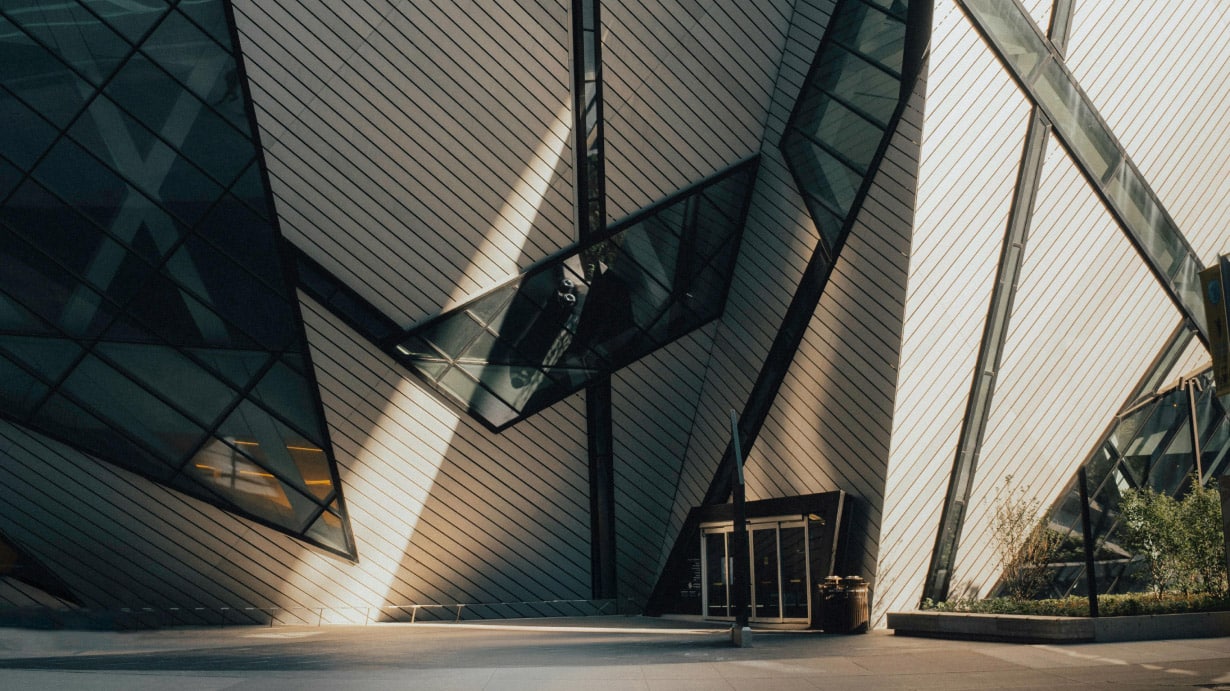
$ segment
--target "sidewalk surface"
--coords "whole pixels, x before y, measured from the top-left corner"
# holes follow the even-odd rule
[[[616,689],[753,689],[757,691],[819,689],[1073,689],[1078,688],[1141,689],[1177,688],[1230,690],[1230,638],[1067,645],[1031,645],[902,638],[883,631],[849,637],[803,632],[754,632],[753,648],[731,648],[728,631],[704,624],[636,617],[596,617],[445,624],[381,624],[365,626],[201,628],[138,632],[67,632],[0,629],[0,689],[173,689],[177,691],[228,689],[329,689],[579,689],[589,691]]]

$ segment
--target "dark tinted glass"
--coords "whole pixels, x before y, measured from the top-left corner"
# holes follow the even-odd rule
[[[353,553],[302,331],[259,163],[223,1],[193,0],[174,10],[169,3],[15,0],[0,7],[0,118],[13,126],[0,129],[0,376],[0,413],[91,454],[349,556]],[[322,523],[316,516],[333,501],[332,517]]]
[[[489,426],[498,430],[575,392],[593,379],[626,365],[720,315],[757,163],[751,160],[683,192],[613,227],[609,237],[579,248],[531,271],[519,282],[503,286],[407,334],[394,350],[396,356]]]

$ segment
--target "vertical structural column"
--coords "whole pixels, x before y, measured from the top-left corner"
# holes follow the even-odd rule
[[[582,244],[602,234],[605,228],[604,147],[601,86],[600,0],[572,0],[572,65],[574,182],[577,235]],[[596,599],[612,599],[617,597],[613,447],[612,396],[610,377],[604,375],[586,388],[586,402],[591,522],[591,571],[592,597]],[[597,268],[585,267],[588,280]]]
[[[1006,338],[1047,143],[1052,127],[1038,106],[1034,104],[1024,144],[1022,158],[998,267],[968,401],[923,594],[924,599],[943,601],[947,597],[966,510],[974,481],[975,473],[994,394],[997,374]],[[1061,52],[1066,44],[1072,6],[1071,0],[1055,0],[1049,32],[1053,44]]]

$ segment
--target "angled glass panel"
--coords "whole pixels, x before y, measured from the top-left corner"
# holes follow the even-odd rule
[[[839,28],[834,34],[834,40],[900,75],[904,48],[905,24],[900,17],[892,16],[878,9],[859,3],[848,3]]]
[[[885,71],[878,65],[835,44],[826,44],[815,63],[815,77],[807,89],[821,89],[839,98],[877,123],[887,124],[895,110],[899,96],[900,82],[897,77]]]
[[[1080,168],[1092,181],[1167,293],[1187,318],[1193,321],[1207,342],[1208,330],[1195,276],[1203,266],[1156,196],[1139,176],[1121,144],[1098,115],[1096,108],[1080,88],[1059,55],[1017,3],[994,0],[959,0],[1030,97],[1050,119],[1059,138],[1070,151]]]
[[[68,369],[80,358],[84,351],[79,345],[66,339],[32,336],[2,335],[0,339],[0,349],[12,359],[25,365],[43,381],[52,382],[59,380]]]
[[[33,414],[37,406],[48,394],[50,387],[31,374],[26,367],[18,365],[15,358],[0,349],[0,403],[13,419],[23,420]]]
[[[50,51],[64,64],[58,70],[70,70],[99,85],[132,51],[131,43],[78,2],[45,0],[12,0],[3,4],[3,16],[19,30]]]
[[[104,2],[93,0],[16,0],[0,4],[0,112],[22,136],[0,135],[0,373],[7,392],[0,399],[0,414],[99,458],[324,547],[354,558],[328,438],[291,280],[264,179],[223,0]],[[317,518],[330,502],[334,507],[328,530]]]
[[[15,187],[22,181],[23,173],[17,168],[0,157],[0,200],[2,200],[10,194]]]
[[[231,48],[231,34],[223,9],[217,2],[181,2],[176,9],[205,32],[222,46],[225,51],[229,52]]]
[[[908,2],[870,4],[848,0],[838,2],[779,144],[783,155],[822,240],[827,260],[834,261],[845,240],[844,229],[855,212],[859,191],[878,166],[877,155],[889,134],[887,130],[901,104],[906,41]]]
[[[974,14],[986,32],[992,36],[1005,59],[1016,73],[1027,78],[1049,56],[1049,51],[1040,39],[1036,25],[1015,7],[1015,3],[999,0],[965,0],[964,4],[970,12]]]
[[[1147,584],[1135,575],[1138,564],[1130,551],[1119,543],[1119,502],[1126,490],[1145,488],[1174,497],[1183,493],[1195,468],[1188,386],[1184,383],[1157,394],[1153,399],[1123,415],[1112,426],[1105,445],[1086,463],[1091,498],[1090,506],[1100,591],[1115,593],[1144,589]],[[1198,393],[1195,399],[1195,415],[1201,435],[1201,457],[1205,481],[1228,474],[1227,453],[1230,448],[1230,424],[1213,388],[1209,370],[1196,376]],[[1052,525],[1067,525],[1073,534],[1073,543],[1079,547],[1082,536],[1079,520],[1080,503],[1074,480],[1071,488],[1052,508]],[[1055,593],[1064,594],[1084,588],[1083,563],[1083,555],[1069,567],[1054,566],[1052,588]],[[1103,580],[1102,573],[1115,564],[1119,565],[1114,577]],[[1116,448],[1123,452],[1122,460],[1115,462]],[[1169,361],[1159,358],[1166,370],[1171,366]]]
[[[246,453],[248,441],[229,438],[223,440],[211,439],[191,460],[177,484],[183,488],[185,482],[193,482],[201,487],[187,490],[198,496],[220,495],[243,511],[275,524],[291,527],[298,532],[302,532],[313,515],[319,510],[319,506],[300,491],[279,480],[276,476]]]
[[[159,482],[168,482],[175,471],[152,445],[131,438],[118,430],[113,422],[103,420],[62,395],[53,392],[28,422],[28,426],[53,438],[78,448],[94,456]]]
[[[1090,174],[1099,180],[1104,180],[1120,159],[1119,152],[1111,136],[1098,119],[1092,108],[1079,92],[1074,84],[1053,59],[1048,59],[1044,63],[1033,85],[1039,102],[1052,118],[1052,123],[1064,136],[1065,140]]]
[[[135,43],[152,29],[166,14],[171,3],[164,0],[144,0],[140,2],[98,2],[90,3],[91,9],[109,26],[129,40]],[[183,3],[187,5],[202,4],[190,1]]]
[[[305,537],[310,540],[339,552],[347,553],[354,551],[349,534],[341,517],[345,515],[338,503],[334,502],[328,509],[321,514],[305,533]]]
[[[1227,462],[1230,458],[1230,420],[1225,419],[1223,415],[1212,428],[1210,433],[1202,442],[1202,462],[1205,478],[1218,477],[1230,474],[1230,468]]]
[[[328,497],[334,489],[332,485],[308,484],[309,477],[314,483],[330,478],[328,469],[319,467],[318,463],[323,457],[322,449],[316,443],[270,415],[265,409],[246,399],[231,414],[229,418],[217,427],[217,434],[240,451],[246,457],[277,477],[280,481],[297,488],[303,495]]]
[[[0,160],[7,159],[13,168],[28,168],[52,145],[59,133],[54,127],[38,114],[37,106],[30,106],[13,97],[10,91],[0,88],[0,118],[9,123],[19,122],[24,123],[22,127],[6,127],[0,130]]]
[[[140,383],[145,388],[156,392],[177,406],[204,427],[214,424],[219,416],[237,400],[238,392],[212,376],[205,370],[171,347],[151,344],[110,342],[103,341],[95,346],[94,352],[104,356],[112,365]],[[184,382],[192,382],[192,386],[184,386]]]
[[[578,391],[593,380],[625,366],[720,315],[758,163],[751,158],[612,226],[608,234],[530,270],[521,279],[500,287],[407,333],[392,350],[394,356],[493,430],[499,430]]]
[[[74,72],[66,68],[62,60],[16,25],[6,15],[0,14],[0,63],[8,67],[0,76],[0,101],[21,102],[57,126],[63,127],[80,109],[92,87]]]

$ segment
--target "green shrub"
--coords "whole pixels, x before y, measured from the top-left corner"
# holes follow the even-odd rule
[[[1179,580],[1181,574],[1179,554],[1182,530],[1178,502],[1168,495],[1158,493],[1149,488],[1125,490],[1119,503],[1121,543],[1144,561],[1150,585],[1154,593],[1159,596]]]
[[[1220,495],[1219,491],[1210,486],[1197,486],[1185,496],[1180,505],[1180,519],[1184,527],[1181,551],[1187,579],[1186,588],[1202,593],[1220,593],[1225,591],[1227,586],[1225,543],[1223,532]]]
[[[1152,594],[1131,593],[1127,594],[1099,596],[1099,616],[1121,616],[1230,610],[1230,597],[1224,594],[1199,593],[1195,594],[1165,593],[1159,596]],[[1071,596],[1066,598],[1035,600],[1016,600],[1006,597],[977,600],[956,600],[937,603],[927,600],[923,602],[922,609],[945,612],[955,612],[1057,616],[1088,616],[1088,599],[1082,596]]]
[[[1147,488],[1124,491],[1119,507],[1121,543],[1144,561],[1151,588],[1156,596],[1170,590],[1214,594],[1226,591],[1225,557],[1219,492],[1211,487],[1202,487],[1193,483],[1193,487],[1181,501]]]

